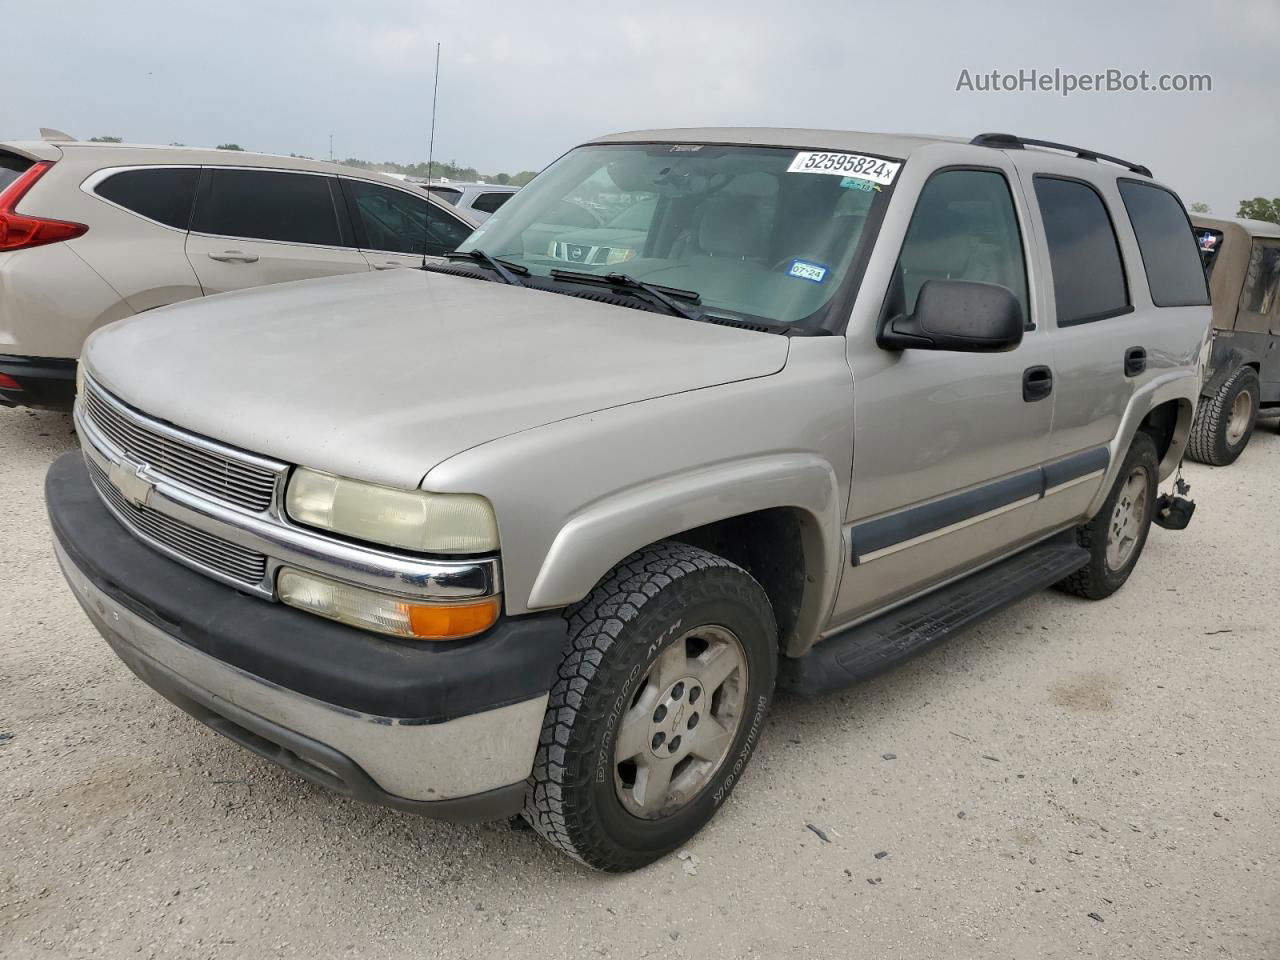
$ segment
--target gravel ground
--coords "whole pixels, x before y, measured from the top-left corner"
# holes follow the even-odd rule
[[[62,583],[50,549],[40,490],[46,464],[74,444],[66,416],[0,410],[0,532],[0,957],[124,957],[781,957],[1280,957],[1280,630],[1277,626],[1280,436],[1267,424],[1232,469],[1187,468],[1201,511],[1185,534],[1155,530],[1134,578],[1118,596],[1097,605],[1051,592],[1038,596],[890,675],[819,702],[781,701],[735,798],[687,851],[628,877],[596,875],[552,852],[527,831],[439,824],[346,801],[272,767],[188,719],[133,678],[96,635]]]

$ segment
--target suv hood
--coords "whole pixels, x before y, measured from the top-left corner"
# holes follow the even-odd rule
[[[153,417],[252,452],[366,481],[412,489],[438,463],[468,448],[543,424],[642,400],[772,374],[785,366],[788,338],[490,282],[411,269],[282,284],[191,301],[115,323],[91,337],[83,352],[93,376],[115,395]]]

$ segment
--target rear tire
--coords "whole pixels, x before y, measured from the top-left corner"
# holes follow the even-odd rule
[[[1089,564],[1055,585],[1060,589],[1092,600],[1104,599],[1118,590],[1128,579],[1144,548],[1154,514],[1158,480],[1158,461],[1155,443],[1149,434],[1139,431],[1128,451],[1111,492],[1095,517],[1077,529],[1077,542],[1090,553]]]
[[[1258,417],[1260,393],[1260,384],[1257,373],[1250,367],[1242,367],[1227,380],[1213,397],[1200,399],[1192,427],[1187,453],[1192,460],[1210,465],[1223,466],[1231,464],[1241,455],[1248,444]]]
[[[635,869],[658,859],[685,843],[706,824],[729,796],[753,752],[772,698],[777,666],[776,622],[764,590],[745,570],[719,556],[682,543],[664,542],[632,554],[610,572],[586,599],[568,611],[570,644],[551,692],[523,815],[543,838],[586,865],[615,873]]]

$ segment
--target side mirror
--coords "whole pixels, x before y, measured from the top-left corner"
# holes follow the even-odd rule
[[[926,282],[919,291],[914,313],[909,316],[901,315],[889,320],[877,338],[878,345],[887,349],[923,349],[965,352],[1001,352],[1017,348],[1023,336],[1024,320],[1021,305],[1007,288],[995,284],[973,281],[934,279]]]

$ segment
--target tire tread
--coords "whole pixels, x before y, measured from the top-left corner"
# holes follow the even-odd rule
[[[585,791],[573,782],[569,750],[574,725],[584,718],[583,710],[588,689],[607,668],[606,655],[620,639],[624,628],[667,587],[688,575],[720,569],[741,575],[753,590],[765,616],[774,616],[762,590],[743,568],[717,555],[681,542],[665,541],[633,553],[615,566],[585,599],[565,611],[570,634],[567,649],[553,685],[529,783],[523,815],[537,833],[567,855],[588,866],[608,870],[626,869],[591,843],[598,823],[589,805],[579,802]]]

